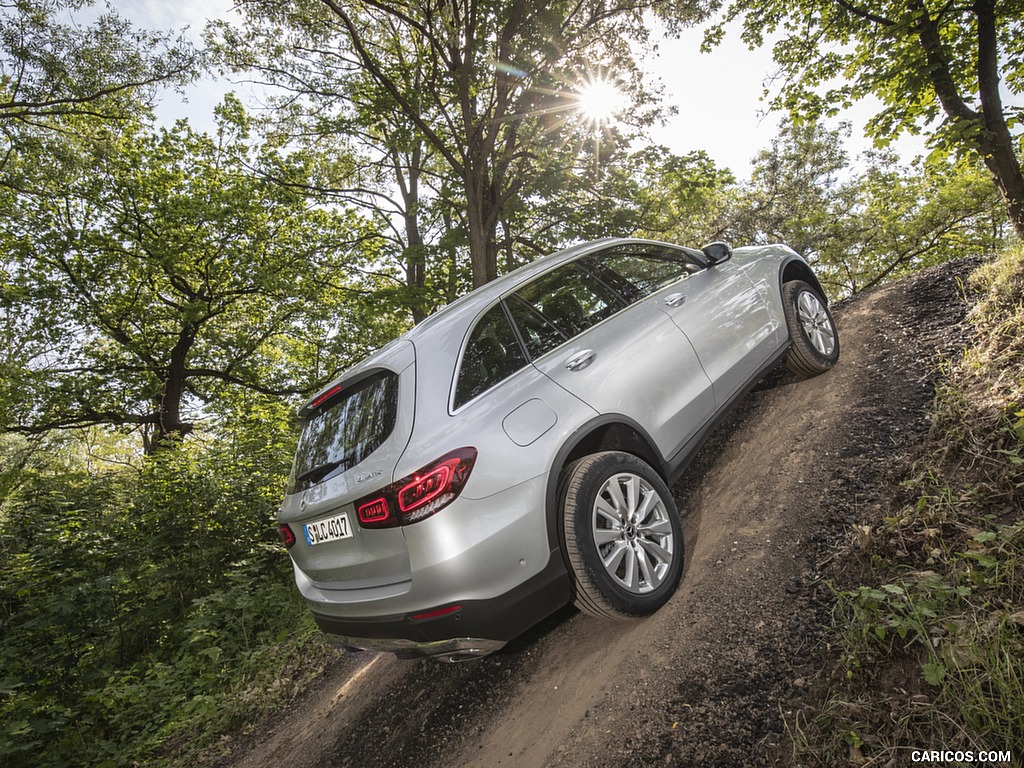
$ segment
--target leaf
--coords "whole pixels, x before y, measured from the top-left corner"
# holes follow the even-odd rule
[[[947,670],[945,666],[938,662],[929,662],[922,665],[922,669],[926,682],[931,685],[936,686],[941,685],[947,674]]]

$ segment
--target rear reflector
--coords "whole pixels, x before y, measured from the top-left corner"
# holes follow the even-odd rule
[[[420,621],[430,619],[437,618],[455,613],[462,609],[462,605],[455,605],[408,616],[413,621]]]
[[[446,454],[412,474],[407,476],[372,495],[356,500],[355,505],[360,525],[365,528],[395,527],[417,522],[433,515],[454,501],[462,491],[473,467],[478,451],[472,447],[464,447]]]

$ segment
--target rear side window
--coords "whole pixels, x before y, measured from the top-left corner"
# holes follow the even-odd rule
[[[314,484],[336,470],[343,471],[360,463],[374,451],[388,438],[395,427],[398,397],[398,376],[391,372],[382,372],[349,387],[345,387],[304,420],[296,454],[293,475],[293,490],[301,490]]]
[[[545,275],[520,289],[509,301],[509,307],[533,358],[539,357],[562,342],[579,334],[625,307],[626,301],[607,284],[576,264],[568,264]]]
[[[460,368],[455,390],[454,407],[459,406],[508,377],[527,364],[525,355],[500,303],[485,313],[473,331],[467,343]]]

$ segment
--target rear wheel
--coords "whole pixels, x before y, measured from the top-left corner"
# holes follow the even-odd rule
[[[794,372],[804,376],[814,376],[830,370],[839,359],[839,338],[832,316],[820,294],[808,283],[797,280],[784,283],[782,293],[783,307],[792,344],[787,355],[787,366]]]
[[[649,615],[665,604],[675,591],[681,577],[684,555],[681,521],[669,489],[654,469],[634,455],[619,452],[604,452],[585,457],[570,467],[563,478],[560,495],[562,531],[572,579],[575,604],[584,612],[604,618],[629,618]]]

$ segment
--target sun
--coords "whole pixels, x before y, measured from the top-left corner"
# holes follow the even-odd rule
[[[596,125],[601,125],[607,123],[626,105],[624,96],[615,83],[603,77],[587,80],[578,92],[577,98],[579,111],[587,120]]]

